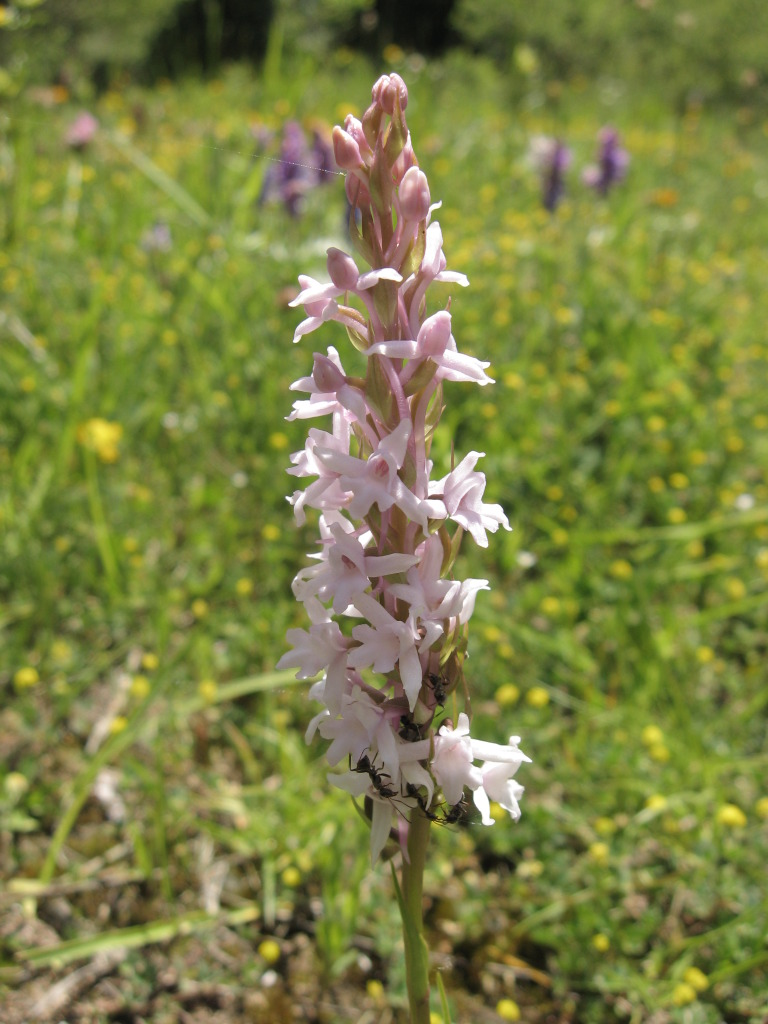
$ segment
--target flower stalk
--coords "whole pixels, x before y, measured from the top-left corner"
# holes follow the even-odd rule
[[[417,808],[410,814],[408,838],[407,856],[403,858],[400,887],[401,896],[400,907],[403,930],[407,984],[411,1024],[429,1024],[430,1014],[429,952],[424,932],[423,909],[423,884],[429,840],[431,821],[422,808]]]
[[[350,116],[333,133],[335,161],[345,171],[351,242],[370,269],[361,271],[354,257],[334,247],[327,251],[328,284],[300,275],[301,290],[293,304],[304,306],[306,317],[295,330],[294,342],[330,322],[340,325],[364,362],[361,374],[347,374],[335,347],[314,355],[313,373],[291,386],[309,397],[295,401],[290,419],[330,418],[330,430],[310,427],[304,449],[291,456],[290,475],[311,481],[289,498],[298,524],[305,524],[307,508],[318,511],[319,550],[293,580],[293,593],[303,604],[311,625],[287,631],[291,648],[278,665],[297,668],[297,679],[321,676],[309,693],[322,707],[307,729],[308,743],[318,732],[328,743],[329,781],[360,801],[370,824],[371,860],[376,861],[389,844],[403,856],[398,895],[403,923],[412,1024],[429,1020],[429,964],[422,917],[423,880],[432,821],[456,821],[464,814],[469,791],[485,825],[492,825],[491,800],[518,819],[522,787],[512,778],[525,757],[513,735],[505,745],[471,738],[464,667],[468,627],[478,593],[489,588],[486,579],[454,579],[453,566],[465,532],[485,548],[488,534],[510,526],[500,505],[484,503],[485,476],[475,468],[483,454],[471,451],[442,478],[433,480],[432,440],[442,415],[445,383],[491,384],[486,363],[459,351],[453,336],[449,297],[431,313],[429,289],[439,285],[468,286],[466,276],[448,269],[426,175],[419,167],[405,118],[408,95],[404,81],[395,74],[378,79],[362,121]],[[466,693],[466,710],[458,713],[461,695]]]

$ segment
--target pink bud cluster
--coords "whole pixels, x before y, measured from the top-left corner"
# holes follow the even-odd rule
[[[378,79],[362,122],[350,115],[333,133],[335,160],[346,174],[346,192],[351,207],[350,228],[355,248],[371,269],[361,271],[352,256],[334,247],[327,251],[328,284],[301,275],[301,291],[292,305],[303,305],[306,316],[295,331],[294,342],[331,320],[341,324],[366,363],[360,376],[347,374],[335,348],[314,355],[313,373],[291,386],[309,397],[296,401],[289,419],[331,418],[330,430],[311,428],[304,448],[292,456],[289,474],[312,481],[290,498],[298,524],[306,522],[305,508],[319,510],[320,549],[293,580],[294,595],[304,604],[311,625],[287,632],[292,648],[278,664],[298,668],[297,678],[321,676],[310,695],[324,706],[307,729],[308,741],[317,733],[330,742],[326,760],[347,770],[329,777],[337,786],[365,799],[371,819],[371,853],[376,860],[393,829],[403,845],[411,813],[455,821],[468,788],[487,825],[492,799],[518,818],[522,788],[512,777],[525,758],[514,735],[505,746],[471,739],[465,712],[454,722],[443,713],[448,699],[463,693],[467,627],[478,592],[489,588],[486,579],[455,580],[451,572],[465,530],[482,546],[488,546],[487,532],[510,526],[500,505],[484,503],[485,476],[475,468],[482,453],[471,452],[440,479],[432,479],[431,442],[442,412],[444,381],[489,384],[485,363],[458,351],[447,306],[427,316],[427,290],[434,282],[467,286],[466,276],[446,269],[442,237],[426,176],[417,164],[405,118],[408,95],[404,81],[395,73]]]

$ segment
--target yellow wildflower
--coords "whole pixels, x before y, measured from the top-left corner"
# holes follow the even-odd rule
[[[40,677],[38,672],[34,667],[26,666],[19,669],[14,676],[14,683],[17,689],[21,690],[33,687],[39,682]]]
[[[718,823],[729,828],[743,828],[747,823],[747,818],[741,808],[734,804],[730,803],[725,803],[719,808],[716,816]]]
[[[85,447],[94,452],[102,462],[110,464],[116,462],[119,456],[119,450],[118,446],[123,434],[123,427],[118,423],[109,421],[100,417],[94,417],[79,426],[77,434],[78,441]]]

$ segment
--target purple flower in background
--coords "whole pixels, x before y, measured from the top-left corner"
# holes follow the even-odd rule
[[[266,202],[281,201],[291,216],[297,217],[301,214],[306,194],[318,185],[330,181],[334,170],[333,151],[318,131],[314,131],[311,149],[307,143],[303,130],[298,123],[291,121],[284,126],[279,156],[273,160],[266,173],[259,199],[259,206]]]
[[[316,175],[317,184],[330,183],[338,172],[335,161],[332,144],[328,138],[324,136],[322,132],[316,128],[312,133],[312,145],[310,151],[311,163]]]
[[[597,164],[590,165],[585,168],[582,175],[583,182],[589,187],[593,188],[601,195],[606,195],[613,186],[623,180],[630,159],[627,151],[620,146],[618,132],[610,127],[603,127],[598,134],[598,149]]]
[[[141,247],[147,252],[167,252],[171,250],[172,246],[172,238],[170,228],[168,224],[162,221],[158,221],[150,228],[145,231],[141,239]]]
[[[532,140],[530,150],[532,160],[541,177],[543,206],[549,211],[553,213],[562,198],[565,190],[565,173],[570,165],[572,157],[571,149],[559,140],[551,137],[539,136]]]
[[[81,150],[85,148],[93,139],[99,126],[95,117],[87,112],[80,112],[65,133],[64,141],[70,148]]]

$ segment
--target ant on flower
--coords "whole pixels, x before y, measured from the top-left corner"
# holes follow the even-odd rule
[[[427,677],[432,687],[436,702],[442,708],[445,704],[447,694],[446,689],[447,681],[444,676],[430,672]]]
[[[421,732],[419,727],[413,719],[405,715],[400,718],[400,723],[399,736],[407,742],[414,742],[421,739]]]
[[[358,760],[356,765],[352,767],[350,757],[350,770],[360,774],[368,774],[370,778],[371,784],[380,797],[387,799],[398,796],[398,792],[389,784],[393,781],[390,776],[379,769],[371,762],[367,754],[363,754]]]
[[[442,820],[447,824],[454,824],[460,822],[466,818],[468,807],[464,797],[459,802],[449,807],[450,808],[442,813]]]
[[[437,822],[440,818],[427,806],[425,798],[418,787],[411,783],[406,784],[406,795],[411,798],[415,799],[418,805],[426,817],[431,821]]]

